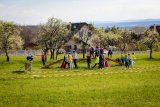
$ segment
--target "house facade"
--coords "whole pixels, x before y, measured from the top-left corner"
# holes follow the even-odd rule
[[[80,33],[87,33],[89,32],[89,27],[87,23],[83,22],[84,23],[71,23],[71,28],[70,28],[72,33],[72,37],[70,38],[69,39],[64,45],[63,47],[66,51],[73,50],[79,50],[79,49],[81,45],[81,41],[80,43],[79,38],[82,36],[80,35],[84,35]],[[85,34],[87,35],[89,34]]]

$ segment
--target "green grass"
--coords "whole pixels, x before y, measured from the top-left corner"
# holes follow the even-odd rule
[[[41,69],[42,64],[39,56],[34,56],[33,68],[31,73],[24,73],[22,68],[20,71],[20,67],[24,65],[25,61],[25,56],[11,56],[11,62],[5,62],[5,56],[0,56],[0,107],[51,107],[55,106],[58,107],[62,107],[66,106],[69,107],[73,107],[77,106],[79,107],[83,106],[104,107],[104,106],[111,107],[160,107],[160,53],[158,52],[153,54],[154,58],[153,60],[148,59],[150,53],[136,54],[137,59],[133,69],[126,69],[122,66],[119,66],[113,62],[109,62],[111,67],[100,70],[97,68],[88,71],[86,61],[78,61],[79,69],[67,70],[63,70],[59,68],[60,64],[53,65],[51,69]],[[118,57],[121,55],[114,55],[113,59]],[[92,66],[94,65],[94,61],[92,61]],[[64,56],[60,56],[61,59]],[[50,62],[54,61],[48,60]]]

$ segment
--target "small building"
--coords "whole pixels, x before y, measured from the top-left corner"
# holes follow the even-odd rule
[[[89,26],[87,25],[90,25],[84,22],[80,23],[71,23],[71,28],[70,29],[72,33],[68,36],[69,37],[65,39],[68,39],[66,43],[64,44],[64,48],[66,51],[71,50],[77,50],[78,48],[81,44],[78,40],[79,36],[80,38],[80,34],[83,30],[85,32],[86,31],[88,33],[87,31],[89,31]]]

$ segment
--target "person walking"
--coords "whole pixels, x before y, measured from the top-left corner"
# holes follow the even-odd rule
[[[99,63],[99,55],[97,55],[95,62],[95,64],[92,68],[92,69],[98,65]]]

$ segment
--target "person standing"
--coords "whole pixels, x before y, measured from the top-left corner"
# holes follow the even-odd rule
[[[134,62],[135,62],[136,59],[135,54],[136,53],[132,53],[131,57]]]
[[[73,68],[72,63],[73,59],[71,53],[68,54],[68,61],[70,70],[71,69]]]
[[[74,50],[72,56],[75,68],[78,68],[77,61],[78,57],[76,52]]]
[[[98,45],[95,50],[95,58],[98,57],[99,57],[100,51]]]
[[[28,65],[29,64],[28,68],[26,68],[26,70],[31,72],[32,68],[32,63],[33,57],[30,53],[27,57],[28,62],[29,61]],[[26,64],[27,64],[27,63],[26,62]]]
[[[90,69],[91,59],[91,55],[89,54],[87,54],[87,59],[88,69]]]
[[[135,62],[136,58],[134,53],[132,53],[131,58],[132,63],[131,61],[131,68]]]
[[[130,54],[128,54],[129,66],[130,69],[132,66],[132,60]]]
[[[91,55],[94,59],[94,48],[92,46],[90,49],[90,57]]]
[[[124,59],[125,65],[126,66],[124,67],[129,68],[129,60],[127,55],[126,54]]]
[[[104,68],[105,64],[104,61],[105,63],[105,58],[103,52],[104,54],[104,49],[102,47],[100,50],[99,63],[99,67],[100,69]]]
[[[41,57],[41,58],[43,65],[44,67],[45,65],[45,55],[43,51]]]
[[[109,45],[108,53],[108,57],[111,57],[112,59],[112,53],[113,55],[112,49]]]
[[[123,54],[121,54],[121,63],[124,64],[124,60],[125,56],[124,58]]]
[[[67,65],[69,69],[69,66],[68,57],[65,51],[64,56],[64,67],[62,68],[66,68]]]

